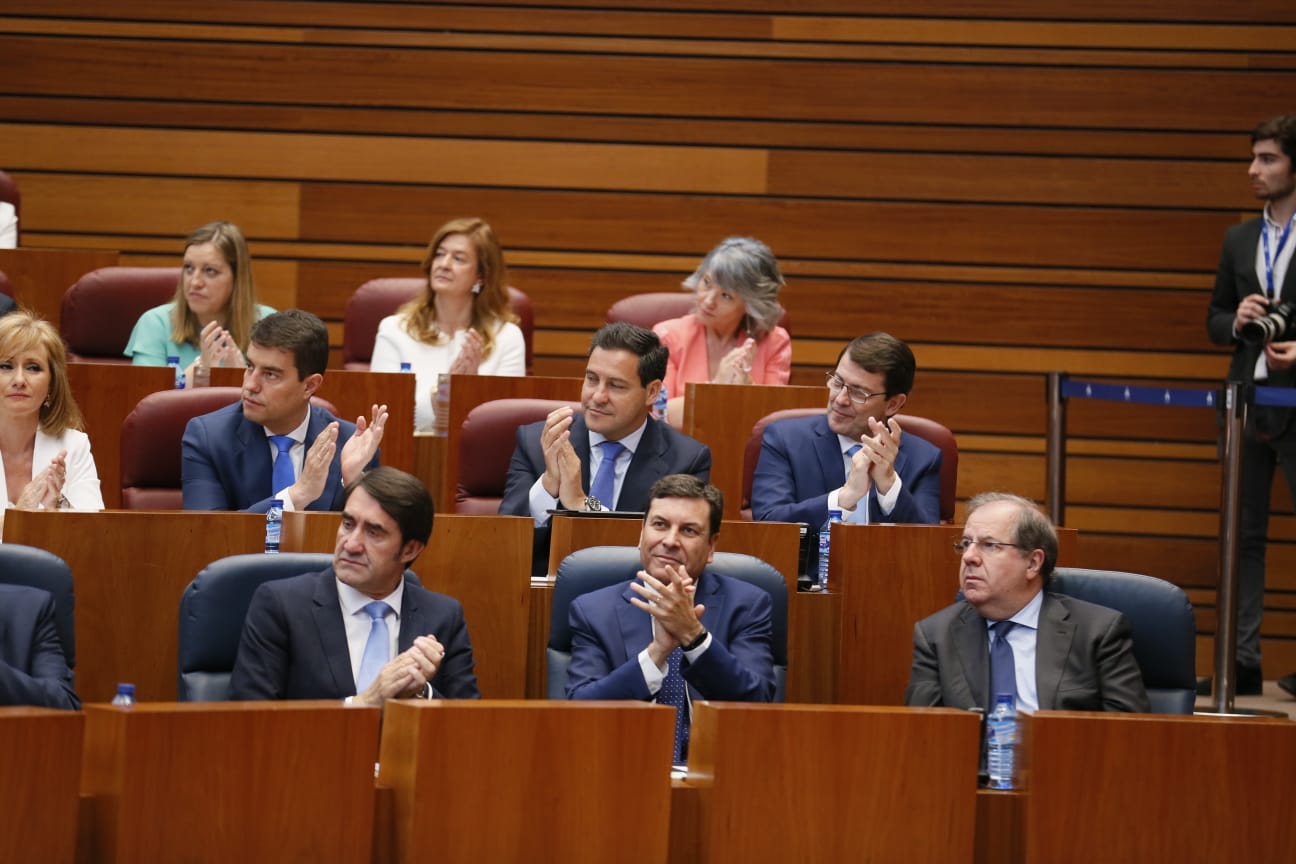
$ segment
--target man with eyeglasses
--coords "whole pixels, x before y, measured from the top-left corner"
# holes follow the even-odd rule
[[[1058,539],[1052,523],[1029,499],[1004,493],[985,493],[970,499],[962,538],[953,545],[960,558],[959,581],[963,599],[915,624],[911,675],[904,701],[910,706],[990,709],[999,693],[1014,695],[1018,709],[1038,709],[1147,712],[1151,709],[1133,651],[1130,626],[1124,616],[1111,609],[1045,591],[1057,558]]]
[[[906,404],[917,367],[913,353],[903,341],[882,332],[857,337],[841,351],[834,371],[825,375],[829,399],[823,416],[787,419],[771,423],[764,431],[759,459],[753,479],[751,502],[755,520],[807,523],[817,527],[826,522],[830,510],[841,510],[844,521],[864,524],[886,522],[936,524],[939,520],[941,451],[918,436],[903,437],[894,416]]]

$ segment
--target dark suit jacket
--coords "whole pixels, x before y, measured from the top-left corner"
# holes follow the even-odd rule
[[[241,402],[189,420],[182,441],[183,508],[187,510],[234,510],[266,512],[272,493],[272,461],[264,427],[245,419]],[[341,510],[341,451],[355,431],[354,424],[334,417],[328,411],[312,405],[304,444],[307,449],[330,422],[339,421],[337,446],[323,494],[314,502],[294,502],[296,508],[318,511]],[[376,453],[366,469],[377,467],[380,458]]]
[[[686,658],[680,666],[693,698],[726,701],[770,702],[774,699],[775,687],[772,653],[771,599],[764,589],[708,571],[698,583],[696,600],[706,607],[701,619],[713,638],[710,646],[693,665]],[[585,594],[574,600],[569,610],[573,642],[566,691],[570,699],[650,700],[637,655],[652,641],[651,617],[628,602],[634,594],[626,582]]]
[[[649,417],[644,433],[628,467],[615,509],[626,511],[641,511],[647,508],[649,490],[656,481],[665,476],[678,473],[691,474],[704,481],[709,479],[712,455],[706,446],[664,424]],[[530,516],[529,490],[546,469],[540,443],[544,420],[518,427],[504,494],[499,511],[501,515]],[[590,446],[588,430],[582,415],[577,413],[570,428],[570,441],[581,462],[582,484],[587,491],[590,487]],[[535,529],[533,569],[542,573],[547,565],[550,531],[548,525]]]
[[[357,694],[334,572],[331,567],[323,571],[265,583],[256,590],[250,605],[230,683],[231,700],[281,699],[341,699]],[[461,604],[454,599],[405,582],[397,650],[408,650],[417,636],[432,634],[446,647],[443,662],[431,682],[434,698],[479,698],[471,646]]]
[[[827,500],[830,492],[842,486],[847,480],[839,438],[828,426],[826,414],[812,417],[786,419],[769,424],[764,431],[759,459],[753,478],[751,502],[754,520],[762,521],[800,522],[820,527],[828,518]],[[891,514],[883,515],[878,504],[876,490],[870,490],[868,497],[870,523],[890,522],[935,524],[939,522],[941,451],[929,442],[912,434],[902,436],[895,467],[903,485]]]
[[[1036,651],[1036,681],[1040,709],[1147,712],[1151,711],[1140,671],[1133,655],[1130,626],[1124,616],[1114,610],[1061,595],[1046,593],[1040,612]],[[989,653],[986,621],[967,601],[960,601],[915,624],[913,662],[905,700],[906,705],[990,709]]]
[[[1229,381],[1251,382],[1261,346],[1248,345],[1232,337],[1232,326],[1238,305],[1246,295],[1256,293],[1263,294],[1264,290],[1256,271],[1256,258],[1263,222],[1262,216],[1233,226],[1226,230],[1207,317],[1207,333],[1213,344],[1235,346],[1228,373]],[[1292,418],[1292,409],[1269,406],[1253,406],[1251,413],[1252,427],[1268,439],[1286,433]],[[1296,386],[1296,368],[1280,371],[1270,370],[1265,386]],[[1296,302],[1296,266],[1290,266],[1282,283],[1281,297]]]
[[[76,710],[80,708],[80,701],[73,689],[73,673],[67,664],[55,629],[54,602],[49,592],[26,586],[0,585],[0,706],[35,706]]]

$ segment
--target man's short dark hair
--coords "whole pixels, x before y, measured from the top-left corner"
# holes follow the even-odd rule
[[[723,493],[716,487],[688,474],[675,474],[662,477],[650,487],[648,508],[650,511],[652,501],[663,498],[682,498],[706,500],[710,509],[710,534],[713,538],[720,530],[724,507]]]
[[[259,320],[251,330],[250,341],[262,347],[290,351],[294,356],[300,381],[314,374],[324,374],[327,367],[329,352],[329,338],[327,329],[321,319],[309,312],[297,308],[269,315]]]
[[[1283,152],[1296,167],[1296,114],[1285,114],[1270,118],[1260,123],[1252,132],[1251,141],[1253,145],[1261,141],[1272,140],[1277,142]]]
[[[597,348],[608,350],[625,350],[639,357],[638,371],[641,385],[646,388],[651,381],[664,379],[666,373],[669,350],[653,331],[624,322],[605,325],[594,334],[591,344],[590,354]]]
[[[1018,512],[1014,527],[1012,542],[1027,554],[1037,548],[1044,552],[1044,560],[1041,566],[1041,585],[1047,586],[1056,564],[1058,556],[1058,539],[1056,531],[1049,517],[1044,514],[1032,500],[1014,494],[1001,492],[985,492],[970,498],[966,508],[966,517],[970,517],[975,510],[982,506],[1003,501],[1011,502],[1018,506]]]
[[[410,540],[417,540],[426,544],[430,537],[433,521],[433,502],[431,496],[420,480],[412,475],[398,469],[386,466],[381,466],[368,471],[355,478],[344,489],[343,508],[356,488],[363,488],[399,526],[402,546]]]
[[[868,372],[883,375],[887,397],[909,393],[912,388],[916,370],[916,362],[912,351],[906,343],[884,332],[876,332],[857,337],[848,344],[838,356],[839,364],[843,355],[848,355],[851,361]]]

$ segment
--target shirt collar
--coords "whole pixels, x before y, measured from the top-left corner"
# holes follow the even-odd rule
[[[1016,613],[1008,619],[1018,625],[1038,631],[1038,622],[1042,604],[1044,592],[1042,590],[1037,592],[1031,600]],[[986,619],[987,629],[996,622]]]
[[[617,441],[633,455],[636,451],[639,444],[646,430],[647,418],[636,430]],[[593,430],[588,430],[591,451],[608,438]]]
[[[300,444],[304,443],[311,414],[310,415],[309,405],[303,419],[299,425],[287,434],[296,444]],[[272,434],[269,430],[264,427],[262,427],[268,439]]]
[[[339,600],[344,617],[354,615],[362,611],[364,606],[374,599],[338,579],[335,574]],[[392,593],[381,599],[391,608],[399,619],[401,611],[401,603],[404,587],[404,578]]]

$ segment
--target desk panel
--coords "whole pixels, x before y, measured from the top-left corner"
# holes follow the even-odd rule
[[[62,864],[71,864],[75,859],[79,805],[78,792],[85,716],[78,712],[26,707],[0,707],[0,834],[0,861],[12,862],[32,860]]]

